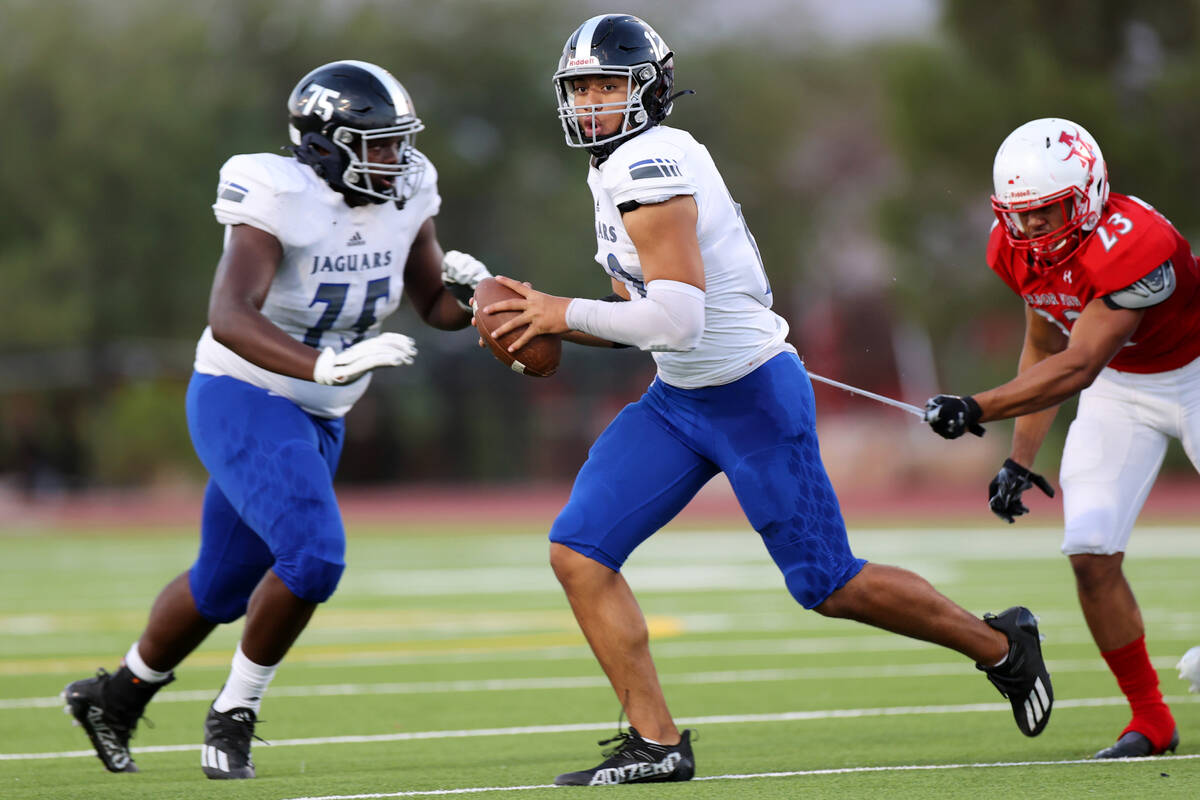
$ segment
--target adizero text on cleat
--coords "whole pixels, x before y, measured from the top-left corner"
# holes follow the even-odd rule
[[[1004,662],[998,666],[976,665],[1010,702],[1017,726],[1025,736],[1036,736],[1042,732],[1049,720],[1053,704],[1053,691],[1050,678],[1042,656],[1040,638],[1036,618],[1026,607],[1011,607],[999,615],[987,614],[983,620],[991,627],[1004,633],[1009,641],[1009,652]]]
[[[555,778],[555,785],[609,785],[627,783],[682,781],[690,780],[694,773],[694,760],[690,741],[692,730],[682,731],[681,741],[674,745],[660,745],[645,741],[633,727],[626,732],[620,732],[614,739],[603,740],[600,744],[619,742],[613,749],[605,753],[606,760],[594,768],[560,775]]]
[[[255,712],[247,708],[234,708],[227,712],[219,712],[210,707],[205,723],[205,736],[202,751],[202,772],[211,779],[245,779],[255,777],[255,769],[251,757],[251,738],[257,738],[254,732],[257,719]]]
[[[99,758],[107,770],[114,773],[139,771],[130,754],[129,743],[147,703],[160,688],[170,682],[173,677],[159,684],[147,684],[136,677],[123,665],[114,675],[100,668],[94,677],[74,681],[66,686],[61,695],[66,704],[64,708],[86,732]]]
[[[1113,759],[1146,757],[1175,751],[1179,744],[1180,739],[1177,728],[1166,747],[1157,750],[1148,737],[1136,731],[1129,731],[1123,734],[1115,744],[1099,751],[1092,758],[1097,759]]]

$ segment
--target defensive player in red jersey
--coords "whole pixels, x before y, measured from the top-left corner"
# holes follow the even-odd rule
[[[1164,216],[1142,200],[1109,191],[1106,166],[1096,141],[1081,126],[1063,119],[1036,119],[1016,129],[1002,144],[995,158],[993,207],[998,219],[990,234],[987,263],[1026,303],[1026,332],[1016,378],[1000,386],[969,396],[938,395],[926,403],[926,421],[944,438],[955,438],[982,422],[1016,417],[1011,454],[989,486],[990,509],[1008,522],[1027,511],[1020,496],[1033,485],[1053,497],[1049,483],[1029,469],[1061,402],[1081,391],[1077,414],[1068,433],[1061,464],[1065,525],[1063,549],[1073,566],[1082,611],[1094,639],[1132,708],[1132,719],[1114,744],[1096,753],[1096,759],[1154,755],[1175,749],[1180,738],[1146,650],[1143,618],[1121,566],[1133,525],[1162,463],[1169,437],[1180,439],[1189,458],[1200,470],[1200,276],[1189,244]]]

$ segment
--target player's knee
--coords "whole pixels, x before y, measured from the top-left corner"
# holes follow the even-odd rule
[[[1084,592],[1106,591],[1114,584],[1124,580],[1122,570],[1122,554],[1085,554],[1074,554],[1069,559],[1075,575],[1077,586]]]
[[[797,563],[783,570],[787,588],[797,602],[807,609],[816,611],[824,616],[836,618],[861,619],[870,605],[875,599],[872,594],[870,577],[862,577],[869,564],[864,560],[855,558],[847,551],[844,558],[830,561]]]
[[[224,624],[235,621],[245,614],[251,594],[270,564],[222,565],[215,569],[210,564],[198,562],[189,570],[189,587],[197,612],[207,620],[219,624]]]
[[[834,618],[850,618],[854,615],[851,612],[852,604],[844,594],[843,590],[836,590],[823,601],[813,607],[813,610],[825,617]]]
[[[858,619],[861,615],[863,598],[859,590],[859,584],[852,580],[826,593],[825,588],[814,591],[814,587],[808,586],[803,587],[810,601],[807,607],[826,617],[846,619]],[[804,601],[798,596],[797,600],[803,605]],[[819,596],[824,593],[824,598]],[[793,591],[794,597],[797,592]]]
[[[241,595],[220,595],[199,597],[195,598],[196,607],[199,614],[206,619],[214,623],[223,624],[233,622],[244,615],[248,606],[249,594]]]
[[[280,558],[273,567],[276,574],[288,589],[299,598],[307,602],[322,603],[329,599],[336,589],[345,568],[344,561],[333,561],[308,553],[303,553],[293,556]]]
[[[555,575],[559,582],[564,584],[569,580],[574,559],[578,555],[560,543],[551,541],[549,551],[549,561]]]
[[[587,580],[592,575],[601,570],[610,571],[600,563],[559,542],[552,542],[550,548],[550,563],[555,576],[563,587],[568,588]]]
[[[549,537],[551,544],[549,557],[551,566],[560,583],[565,587],[581,578],[588,570],[603,566],[608,560],[592,540],[583,511],[572,504],[568,504],[554,521]]]

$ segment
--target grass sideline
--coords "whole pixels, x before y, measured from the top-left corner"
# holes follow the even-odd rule
[[[66,682],[114,664],[140,629],[153,594],[193,558],[196,538],[189,525],[137,530],[24,528],[0,534],[0,675],[0,796],[10,799],[233,797],[266,799],[451,795],[464,793],[525,798],[572,790],[547,788],[555,774],[599,761],[597,741],[616,729],[617,705],[577,630],[545,560],[545,532],[523,522],[458,527],[422,521],[412,526],[351,522],[347,576],[334,599],[319,611],[271,688],[259,732],[273,745],[255,744],[258,780],[213,784],[200,775],[197,745],[205,710],[223,680],[240,625],[224,626],[197,651],[155,703],[133,743],[141,774],[106,774],[54,697]],[[1086,757],[1116,736],[1128,714],[1084,627],[1054,526],[852,528],[852,542],[861,556],[914,569],[973,612],[998,610],[1020,601],[1040,615],[1059,703],[1047,732],[1034,740],[1019,736],[1005,702],[974,668],[954,653],[854,624],[821,618],[794,605],[754,533],[739,527],[699,530],[677,524],[648,541],[625,569],[651,625],[660,673],[675,715],[697,730],[698,781],[623,789],[638,796],[704,798],[857,797],[1200,797],[1200,706],[1171,668],[1182,652],[1200,642],[1200,526],[1149,527],[1135,533],[1127,567],[1145,615],[1151,652],[1179,724],[1182,743],[1177,757],[1113,764],[1090,763]]]

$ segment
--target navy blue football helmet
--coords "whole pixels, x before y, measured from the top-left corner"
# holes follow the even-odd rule
[[[567,146],[586,148],[596,156],[607,156],[624,140],[662,122],[671,111],[674,71],[673,54],[663,39],[641,18],[625,14],[610,14],[592,17],[574,31],[566,42],[553,79],[558,99],[558,115],[564,130]],[[629,79],[625,102],[588,105],[576,105],[572,90],[572,79],[593,75],[613,75]],[[624,113],[624,123],[615,134],[600,137],[584,132],[578,118],[615,111]]]
[[[413,146],[416,133],[424,128],[404,87],[385,69],[363,61],[345,60],[323,65],[311,71],[293,89],[288,100],[289,132],[296,158],[311,166],[333,189],[342,193],[351,205],[395,201],[401,205],[416,191],[425,168],[425,159]],[[399,138],[398,154],[395,163],[368,160],[368,149],[374,141]]]

